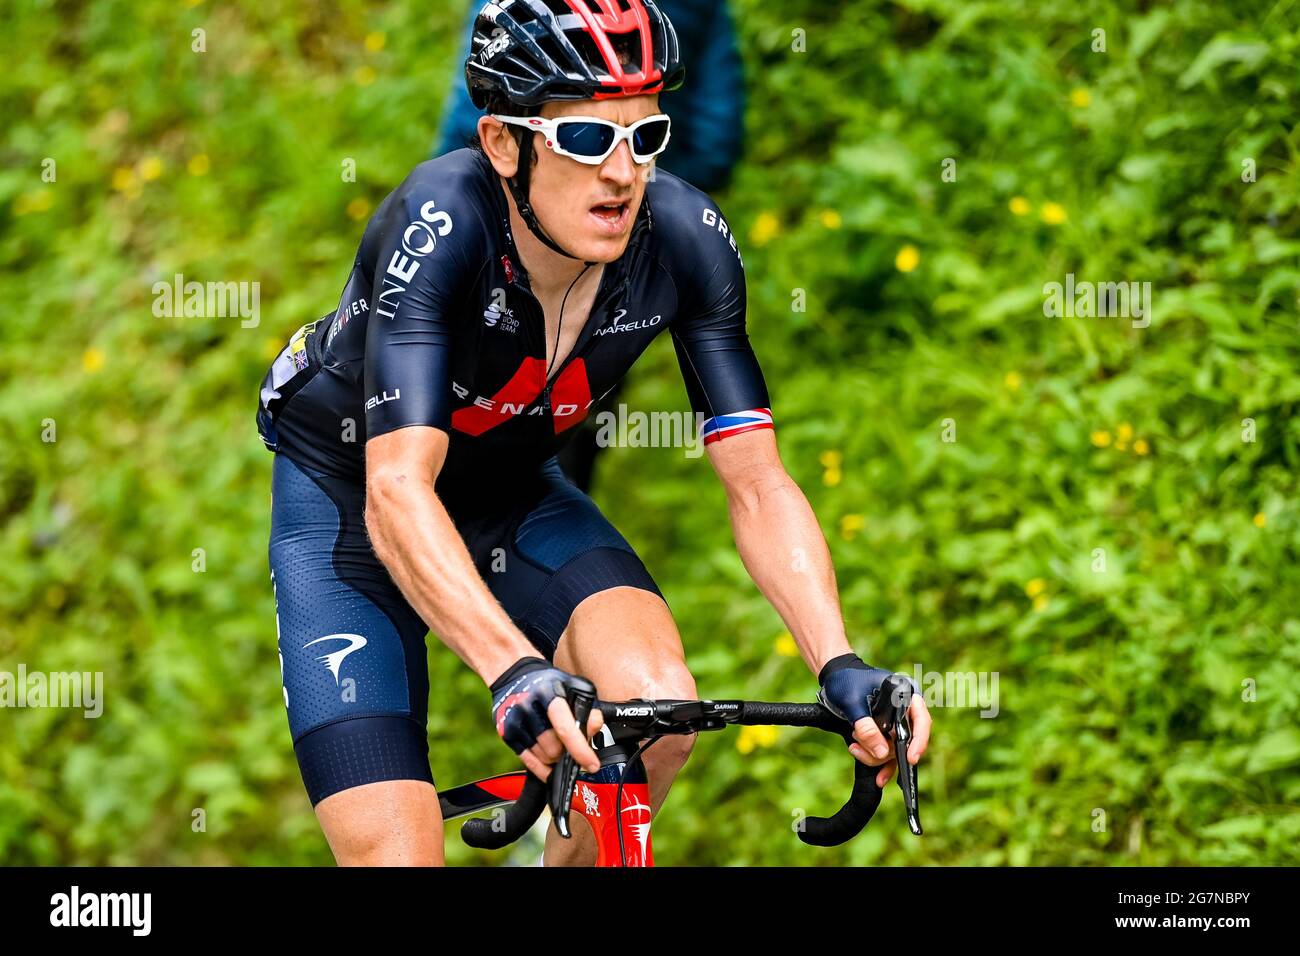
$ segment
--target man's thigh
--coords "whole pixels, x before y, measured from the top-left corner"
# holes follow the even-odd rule
[[[645,697],[692,699],[696,696],[695,684],[687,668],[681,639],[668,607],[659,595],[638,588],[619,587],[594,594],[580,603],[573,613],[556,650],[555,663],[562,669],[579,674],[594,682],[602,699],[617,700]]]
[[[657,622],[672,624],[655,582],[629,543],[605,517],[591,499],[567,480],[554,460],[543,467],[534,484],[518,504],[506,511],[457,524],[479,571],[491,591],[515,623],[545,658],[552,659],[578,608],[597,597],[613,592],[634,592],[625,601],[658,607]],[[611,603],[603,598],[592,607],[623,607],[623,598]]]
[[[387,780],[416,780],[432,785],[425,726],[429,694],[424,624],[407,604],[370,548],[364,532],[362,490],[306,469],[278,455],[274,466],[272,530],[269,553],[276,598],[278,647],[288,722],[306,789],[314,806],[339,791]]]

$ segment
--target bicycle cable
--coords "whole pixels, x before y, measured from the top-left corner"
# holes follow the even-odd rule
[[[623,767],[616,792],[615,809],[615,824],[619,837],[620,863],[623,868],[627,867],[623,829],[621,819],[621,801],[625,780],[630,769],[641,760],[642,754],[652,745],[663,737],[663,735],[649,737],[636,751]]]

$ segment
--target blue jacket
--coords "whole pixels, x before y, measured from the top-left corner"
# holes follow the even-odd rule
[[[743,70],[734,28],[725,0],[658,0],[658,5],[676,27],[686,73],[683,88],[662,98],[663,109],[673,120],[671,145],[659,159],[659,166],[708,192],[724,186],[742,150],[744,105]],[[464,83],[463,63],[468,55],[474,20],[481,2],[473,0],[450,95],[447,100],[435,156],[464,146],[475,132],[480,112],[473,104]]]

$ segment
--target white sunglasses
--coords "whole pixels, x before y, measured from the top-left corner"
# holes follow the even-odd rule
[[[507,124],[525,127],[544,134],[547,147],[559,154],[588,165],[601,165],[624,140],[628,141],[633,159],[639,164],[646,164],[666,148],[670,138],[670,118],[664,114],[657,114],[642,119],[626,127],[602,118],[581,116],[567,116],[551,119],[540,117],[520,117],[492,114],[493,118]]]

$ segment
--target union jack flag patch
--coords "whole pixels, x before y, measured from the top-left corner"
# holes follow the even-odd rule
[[[701,429],[705,445],[728,437],[757,429],[774,427],[771,408],[763,408],[732,413],[711,418],[705,421]]]

